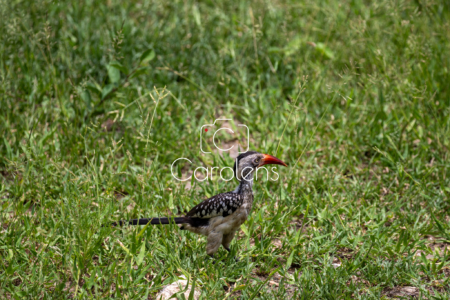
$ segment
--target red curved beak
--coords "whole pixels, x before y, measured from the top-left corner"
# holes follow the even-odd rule
[[[264,156],[264,157],[261,161],[259,167],[263,166],[264,165],[271,164],[275,164],[282,165],[287,167],[287,164],[282,161],[279,159],[273,156],[267,154],[263,154]]]

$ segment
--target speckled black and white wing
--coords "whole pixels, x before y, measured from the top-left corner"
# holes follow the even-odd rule
[[[225,217],[235,212],[243,203],[243,196],[239,194],[231,192],[227,192],[212,197],[202,202],[190,210],[186,215],[186,217],[206,219],[213,218],[219,216]]]

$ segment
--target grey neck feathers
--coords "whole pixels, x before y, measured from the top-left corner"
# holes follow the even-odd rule
[[[237,188],[232,192],[242,194],[245,193],[253,193],[252,189],[253,183],[253,178],[249,180],[246,180],[242,179],[239,184]]]

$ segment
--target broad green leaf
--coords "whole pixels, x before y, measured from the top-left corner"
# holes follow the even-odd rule
[[[325,44],[321,43],[317,43],[315,49],[325,57],[329,59],[334,59],[334,54]]]
[[[7,151],[8,157],[11,157],[12,152],[11,147],[7,139],[4,136],[3,140],[4,138],[4,143],[6,147]]]
[[[242,226],[241,224],[241,228],[242,230],[245,234],[245,235],[249,236],[249,232],[247,227],[244,223]]]
[[[113,84],[109,84],[105,86],[102,91],[102,99],[104,99],[113,89],[115,85]]]
[[[92,110],[92,101],[89,90],[86,89],[81,93],[81,97],[82,99],[85,103],[87,110],[90,111]]]
[[[201,16],[197,5],[193,5],[192,8],[194,19],[197,25],[201,28]]]
[[[94,92],[95,93],[99,96],[103,95],[102,94],[102,88],[96,83],[89,82],[88,84],[87,82],[86,89],[87,89]]]
[[[174,209],[173,198],[173,194],[170,194],[169,197],[169,201],[168,205],[170,210],[173,210]]]
[[[286,265],[286,269],[289,269],[292,263],[294,254],[295,253],[295,249],[293,250],[292,251],[287,261]]]
[[[109,65],[114,68],[115,68],[125,74],[128,74],[128,69],[118,62],[116,61],[114,61],[109,64]]]
[[[12,249],[8,249],[8,255],[6,259],[7,261],[11,261],[14,255]]]
[[[119,82],[120,78],[120,73],[119,69],[111,65],[108,65],[107,68],[109,78],[111,83],[115,83]]]
[[[148,50],[146,50],[141,56],[140,60],[140,64],[143,65],[149,62],[154,59],[155,55],[155,54],[154,50],[150,49]]]
[[[142,242],[142,243],[139,254],[138,255],[136,259],[136,262],[139,267],[142,263],[145,256],[145,242]]]

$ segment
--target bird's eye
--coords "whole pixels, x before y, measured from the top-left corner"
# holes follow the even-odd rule
[[[257,157],[254,161],[254,163],[259,163],[260,159],[258,158]]]

